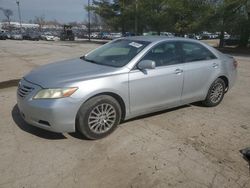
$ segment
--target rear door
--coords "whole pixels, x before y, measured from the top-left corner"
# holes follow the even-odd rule
[[[215,78],[218,73],[220,64],[216,56],[211,52],[204,46],[198,43],[192,42],[180,42],[184,65],[184,81],[182,97],[182,103],[188,103],[197,101],[204,100],[206,96],[211,83]]]

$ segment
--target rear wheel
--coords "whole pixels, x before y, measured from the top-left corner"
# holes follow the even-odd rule
[[[89,139],[99,139],[104,137],[108,135],[114,131],[119,123],[120,123],[121,115],[121,109],[119,104],[113,97],[106,95],[101,95],[92,98],[82,105],[78,112],[77,117],[76,125],[79,132]]]
[[[222,100],[224,96],[225,90],[225,83],[221,78],[217,78],[213,83],[210,88],[207,95],[206,99],[202,102],[204,106],[211,107],[217,106]]]

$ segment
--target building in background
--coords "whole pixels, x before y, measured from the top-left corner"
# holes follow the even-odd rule
[[[9,27],[16,29],[19,29],[20,27],[20,23],[18,22],[10,22],[10,26],[8,22],[0,22],[0,29],[3,30],[4,30]],[[31,29],[33,28],[35,29],[39,27],[39,25],[37,24],[26,23],[22,23],[22,28],[26,29],[31,28]]]

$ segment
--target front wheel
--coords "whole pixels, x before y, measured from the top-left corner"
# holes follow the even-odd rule
[[[206,99],[202,102],[204,106],[211,107],[217,106],[222,100],[224,96],[225,92],[225,83],[221,78],[217,78],[213,83],[210,88],[207,95]]]
[[[101,96],[97,96],[90,99],[82,105],[78,112],[76,122],[77,130],[82,134],[89,139],[99,139],[104,137],[112,133],[120,122],[121,116],[121,109],[119,104],[113,97],[106,95],[99,95]]]

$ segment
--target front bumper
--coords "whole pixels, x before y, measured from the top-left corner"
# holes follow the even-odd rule
[[[65,132],[75,132],[75,121],[76,115],[81,104],[81,101],[78,99],[74,99],[70,97],[58,99],[33,99],[33,96],[42,88],[39,86],[22,79],[19,85],[24,85],[34,89],[23,98],[17,91],[17,103],[20,113],[25,121],[30,124],[37,127],[54,132],[64,133]]]

